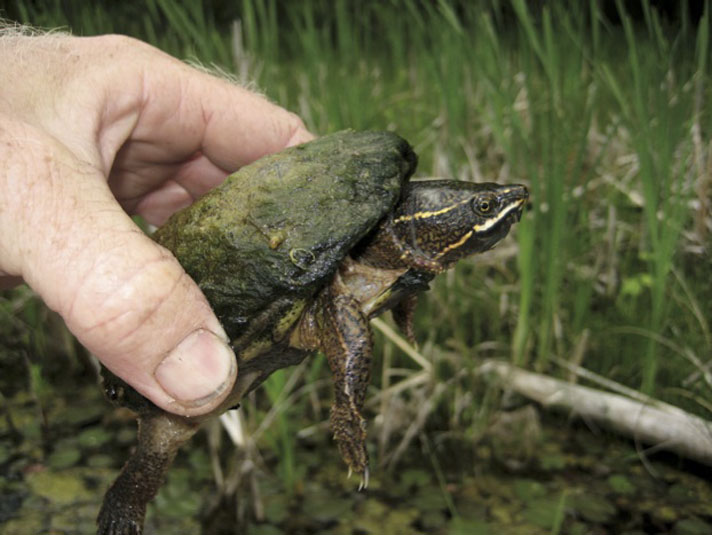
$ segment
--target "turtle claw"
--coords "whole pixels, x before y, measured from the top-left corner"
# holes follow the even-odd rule
[[[367,466],[361,474],[361,476],[358,488],[359,492],[366,489],[369,483],[369,469]],[[353,468],[350,465],[348,469],[347,479],[350,479],[354,472]]]
[[[369,483],[369,469],[367,465],[362,473],[361,472],[361,477],[358,489],[359,492],[367,488]],[[347,480],[351,478],[355,470],[350,466],[348,468]]]
[[[369,469],[367,466],[361,476],[361,480],[358,489],[359,492],[366,489],[368,487],[369,481]]]

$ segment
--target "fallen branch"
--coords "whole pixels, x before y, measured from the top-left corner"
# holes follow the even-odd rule
[[[673,406],[651,399],[649,403],[624,396],[570,383],[518,368],[506,362],[490,360],[483,363],[479,368],[480,373],[495,376],[516,392],[549,408],[569,410],[585,419],[591,419],[608,428],[660,449],[671,451],[704,464],[712,466],[712,423]]]

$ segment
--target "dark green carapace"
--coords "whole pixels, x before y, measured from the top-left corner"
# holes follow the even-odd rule
[[[188,208],[174,215],[154,236],[157,241],[171,250],[204,292],[229,336],[237,358],[238,376],[230,396],[208,418],[229,409],[277,369],[296,364],[318,350],[326,355],[333,377],[335,395],[330,422],[336,446],[349,469],[361,475],[363,486],[368,483],[368,456],[366,446],[366,422],[360,413],[370,379],[373,346],[369,320],[385,310],[392,310],[395,321],[412,341],[412,315],[417,294],[427,289],[430,279],[466,256],[488,250],[506,236],[512,224],[519,220],[529,193],[520,185],[477,184],[445,180],[408,182],[416,167],[416,156],[407,142],[392,133],[345,131],[269,156],[233,174],[220,186]],[[106,495],[98,520],[99,535],[141,534],[146,505],[154,496],[179,446],[193,435],[202,419],[177,416],[160,410],[107,371],[104,382],[109,397],[139,413],[139,445]]]
[[[327,282],[350,249],[394,206],[400,195],[401,187],[415,169],[416,158],[407,142],[389,133],[374,133],[364,134],[342,133],[322,138],[308,144],[266,157],[228,178],[223,184],[198,201],[189,209],[177,214],[155,234],[155,239],[174,253],[189,274],[201,287],[230,337],[238,336],[259,311],[279,297],[308,298]]]

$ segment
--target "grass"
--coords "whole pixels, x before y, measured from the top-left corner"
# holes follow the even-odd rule
[[[612,17],[602,12],[598,2],[548,2],[534,12],[524,0],[467,2],[360,2],[309,0],[284,6],[274,0],[244,0],[229,9],[240,24],[218,18],[218,3],[148,0],[139,14],[126,4],[123,17],[110,16],[103,6],[55,2],[17,4],[15,17],[43,27],[68,26],[78,35],[119,31],[141,37],[180,57],[193,57],[255,82],[269,97],[302,116],[314,132],[321,134],[348,127],[392,129],[409,139],[421,157],[419,174],[529,184],[533,205],[512,236],[496,250],[464,264],[438,279],[419,309],[416,328],[420,341],[419,357],[433,364],[426,370],[381,334],[376,345],[387,366],[374,373],[374,405],[387,420],[403,405],[411,410],[381,429],[383,441],[414,440],[424,425],[477,438],[486,426],[487,414],[498,407],[497,394],[483,387],[472,372],[482,357],[497,357],[552,374],[564,374],[556,362],[569,361],[708,417],[712,403],[709,374],[712,285],[709,278],[710,200],[712,181],[709,53],[710,5],[700,21],[690,21],[682,8],[678,25],[665,20],[646,2],[642,2],[642,20],[633,20],[619,1]],[[310,404],[311,391],[287,406],[267,445],[289,460],[295,423]],[[288,381],[281,373],[266,384],[265,409],[279,397]],[[312,381],[328,372],[318,360],[307,374]],[[297,471],[286,463],[284,477],[291,482]],[[320,388],[317,395],[328,406],[329,388]],[[419,415],[424,401],[431,410]]]

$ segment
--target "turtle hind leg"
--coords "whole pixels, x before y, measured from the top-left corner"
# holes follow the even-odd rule
[[[366,422],[360,413],[370,380],[370,368],[373,344],[371,331],[367,319],[362,312],[356,299],[349,295],[336,295],[325,300],[323,310],[322,348],[327,357],[334,378],[335,400],[331,413],[330,424],[339,452],[351,471],[360,474],[364,480],[368,477],[368,456],[366,446]]]
[[[138,446],[125,465],[117,478],[106,493],[97,520],[97,535],[142,535],[147,503],[154,498],[163,482],[165,473],[171,464],[179,447],[197,431],[197,424],[180,417],[161,412],[139,416]]]

